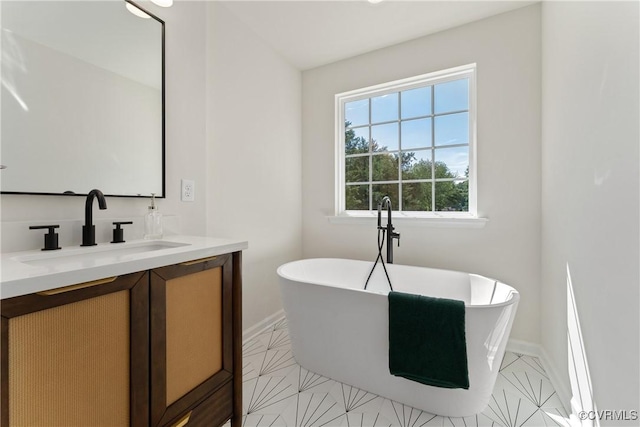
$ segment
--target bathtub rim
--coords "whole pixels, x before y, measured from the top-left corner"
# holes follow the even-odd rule
[[[332,284],[315,281],[303,281],[299,279],[283,273],[283,271],[288,265],[306,261],[323,260],[329,260],[352,261],[366,263],[373,265],[373,261],[368,261],[346,258],[322,257],[317,257],[313,258],[304,258],[287,262],[279,266],[276,271],[279,277],[290,281],[334,288],[363,293],[383,295],[381,292],[370,291],[365,289],[351,288],[343,288]],[[465,303],[465,309],[482,309],[504,307],[509,305],[518,304],[520,299],[520,293],[510,285],[496,279],[482,275],[463,271],[443,269],[438,268],[417,266],[405,264],[392,264],[395,266],[403,266],[408,267],[429,269],[477,276],[493,281],[507,287],[510,292],[509,299],[503,302],[492,304],[476,304],[470,305]]]

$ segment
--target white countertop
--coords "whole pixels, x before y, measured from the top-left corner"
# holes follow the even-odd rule
[[[248,241],[220,238],[189,236],[169,236],[159,240],[138,240],[117,244],[103,243],[90,247],[67,247],[53,251],[42,251],[36,250],[1,254],[0,273],[0,298],[4,299],[67,286],[79,283],[141,271],[207,257],[244,250],[248,248]]]

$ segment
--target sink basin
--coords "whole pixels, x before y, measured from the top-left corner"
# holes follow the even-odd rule
[[[105,244],[89,247],[67,248],[55,251],[45,251],[38,253],[13,257],[14,262],[15,261],[34,266],[57,266],[70,263],[77,264],[102,264],[117,261],[130,255],[142,254],[165,249],[169,249],[187,246],[190,244],[158,240],[156,241],[148,241],[117,244]]]

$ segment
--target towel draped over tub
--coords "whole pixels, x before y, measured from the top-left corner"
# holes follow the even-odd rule
[[[465,332],[465,306],[463,301],[396,292],[391,291],[388,296],[389,308],[389,369],[391,374],[436,387],[469,389],[469,384]]]

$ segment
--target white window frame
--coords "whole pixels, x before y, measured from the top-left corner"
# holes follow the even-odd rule
[[[469,212],[429,211],[422,212],[414,211],[397,211],[398,206],[394,206],[394,218],[424,220],[423,223],[431,223],[437,219],[445,219],[460,220],[457,224],[463,224],[465,220],[478,220],[477,203],[476,127],[476,63],[444,70],[341,93],[335,95],[335,216],[329,219],[333,222],[344,222],[344,219],[367,218],[377,215],[377,212],[361,210],[345,210],[345,103],[375,97],[425,86],[429,86],[466,77],[469,81],[469,202]]]

